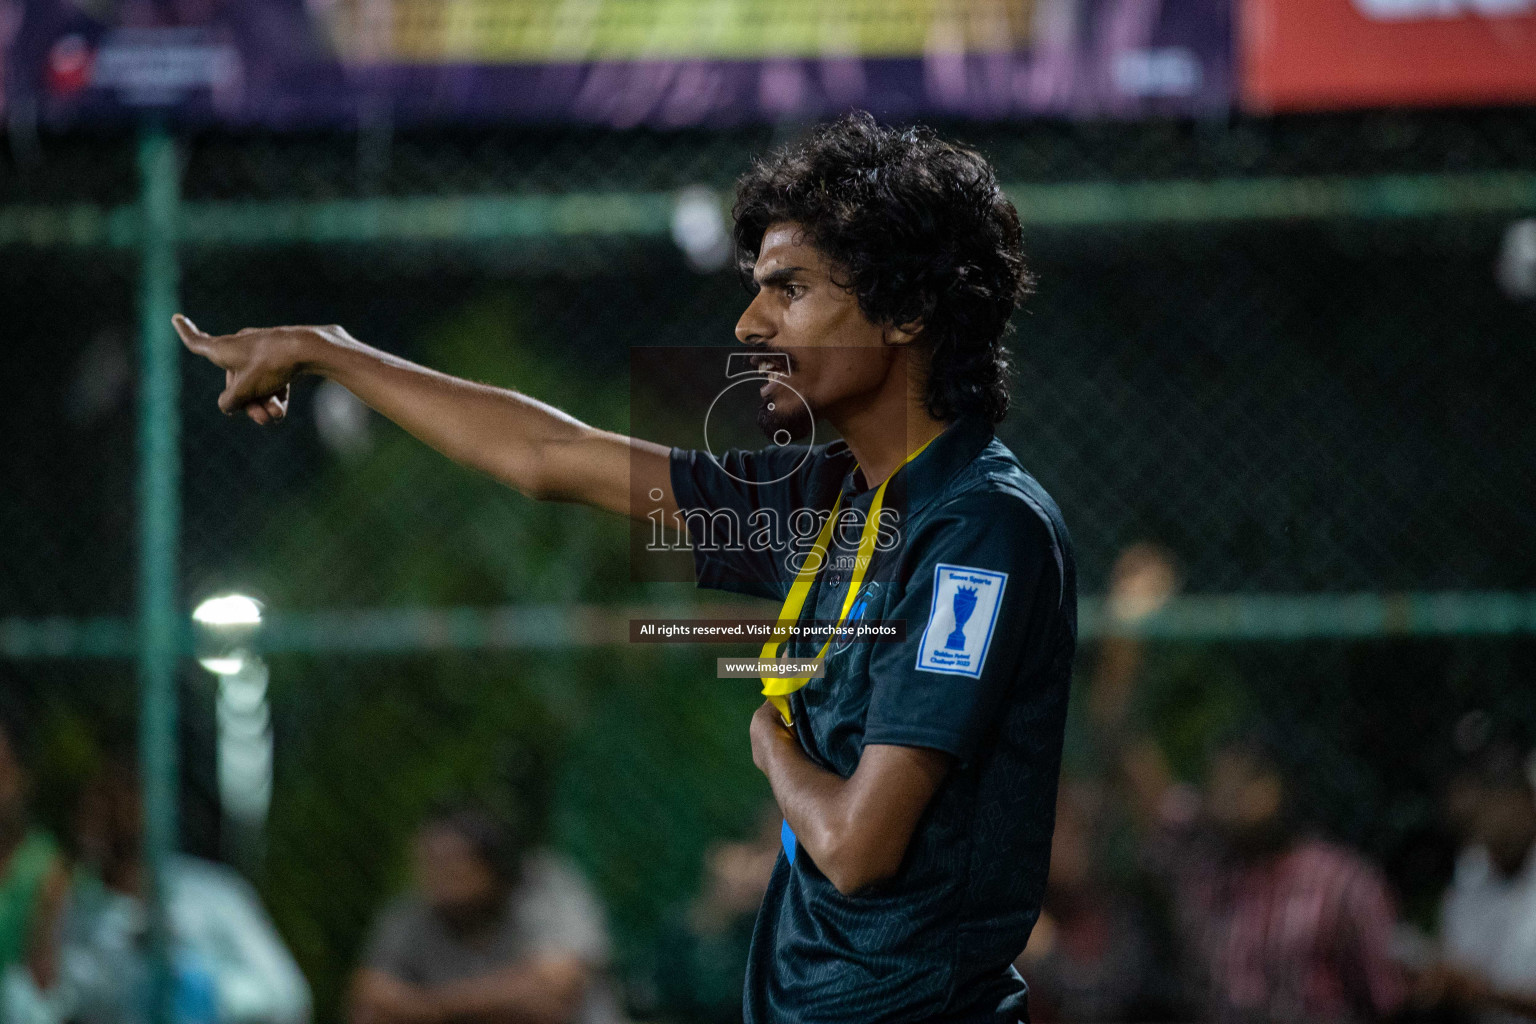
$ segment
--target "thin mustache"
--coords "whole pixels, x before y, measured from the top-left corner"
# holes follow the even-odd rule
[[[792,355],[787,352],[773,348],[763,343],[749,343],[746,347],[750,350],[749,359],[755,367],[757,357],[767,355],[775,355],[781,357],[791,373],[795,368],[795,361]],[[771,374],[775,371],[771,371],[764,371]]]

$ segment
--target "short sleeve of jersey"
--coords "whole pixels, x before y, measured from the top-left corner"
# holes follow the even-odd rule
[[[718,457],[707,451],[678,448],[671,449],[670,476],[674,495],[689,530],[698,586],[782,600],[794,578],[787,566],[787,545],[757,543],[763,529],[772,529],[774,538],[788,538],[795,512],[806,508],[808,482],[821,454],[820,449],[797,445],[755,450],[730,449]]]
[[[1062,547],[1048,519],[1026,499],[1007,492],[962,494],[931,514],[909,539],[901,575],[905,589],[882,613],[887,620],[905,620],[905,641],[876,644],[870,656],[871,700],[865,724],[864,742],[935,748],[968,762],[1007,701],[1050,663],[1066,599]]]

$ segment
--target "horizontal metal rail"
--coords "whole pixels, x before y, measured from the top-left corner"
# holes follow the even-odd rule
[[[1188,596],[1172,600],[1160,611],[1137,622],[1115,622],[1097,597],[1080,602],[1080,636],[1087,641],[1109,634],[1135,635],[1164,640],[1214,642],[1536,636],[1536,592],[1395,593],[1230,595]],[[254,640],[259,650],[270,653],[403,655],[415,652],[578,649],[628,644],[630,619],[692,618],[718,619],[773,618],[773,608],[747,604],[628,605],[624,606],[550,605],[473,608],[413,608],[271,613]],[[128,658],[137,652],[133,622],[125,618],[0,618],[0,660]],[[189,617],[182,630],[181,650],[193,654],[196,636]]]
[[[1252,178],[1131,182],[1014,183],[1005,186],[1026,227],[1071,228],[1335,219],[1391,219],[1536,213],[1536,172]],[[477,243],[499,240],[666,237],[671,231],[673,192],[603,192],[478,194],[325,200],[182,202],[177,232],[182,244],[197,246],[246,246],[320,244]],[[0,244],[45,248],[130,248],[138,244],[141,222],[135,206],[106,207],[78,204],[65,206],[0,206]]]

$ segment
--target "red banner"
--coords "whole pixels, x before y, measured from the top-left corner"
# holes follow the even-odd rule
[[[1241,0],[1239,20],[1242,104],[1258,112],[1366,107],[1520,103],[1536,100],[1536,0]]]

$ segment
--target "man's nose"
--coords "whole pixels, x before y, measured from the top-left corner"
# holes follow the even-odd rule
[[[744,344],[755,344],[767,341],[775,332],[771,323],[763,314],[760,304],[764,293],[759,292],[743,313],[735,328],[735,335],[738,341]]]

